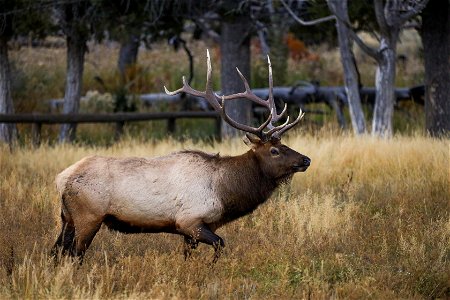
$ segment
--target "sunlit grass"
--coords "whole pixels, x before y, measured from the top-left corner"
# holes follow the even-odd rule
[[[227,246],[217,265],[211,266],[212,250],[207,246],[200,246],[190,261],[185,262],[181,253],[182,239],[178,236],[167,234],[124,235],[101,229],[87,253],[85,263],[80,267],[68,260],[56,266],[47,254],[59,231],[59,202],[53,181],[56,174],[82,157],[93,154],[117,156],[158,156],[182,149],[199,149],[224,155],[236,155],[246,151],[246,146],[238,139],[220,143],[167,140],[163,141],[126,139],[109,147],[89,146],[44,146],[36,150],[19,147],[13,154],[5,147],[0,149],[0,289],[0,298],[248,298],[429,298],[450,296],[450,242],[449,141],[432,139],[418,135],[411,137],[397,136],[391,140],[380,140],[367,137],[358,138],[324,132],[318,137],[300,131],[286,139],[287,144],[312,158],[312,167],[306,172],[295,175],[292,182],[278,190],[267,203],[251,214],[218,230],[218,234],[224,238]]]

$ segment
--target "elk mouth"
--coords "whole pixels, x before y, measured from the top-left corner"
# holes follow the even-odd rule
[[[300,163],[296,164],[294,164],[292,168],[294,172],[305,172],[307,170],[311,163],[311,159],[305,156]]]
[[[294,165],[292,168],[293,171],[296,172],[305,172],[308,168],[310,166],[300,165]]]

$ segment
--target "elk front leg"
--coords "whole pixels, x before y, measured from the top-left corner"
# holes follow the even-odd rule
[[[195,227],[193,231],[192,238],[196,241],[204,243],[213,246],[215,253],[214,252],[213,264],[217,261],[221,254],[222,250],[225,245],[223,239],[219,236],[214,233],[206,224],[200,224]]]

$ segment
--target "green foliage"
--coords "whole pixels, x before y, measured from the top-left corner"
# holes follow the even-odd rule
[[[95,25],[95,39],[102,40],[106,31],[109,38],[120,41],[124,41],[132,34],[140,36],[144,42],[148,45],[157,40],[163,38],[167,38],[180,33],[183,29],[183,24],[184,20],[182,14],[186,8],[183,6],[185,1],[166,1],[162,0],[152,1],[128,1],[116,0],[112,1],[106,0],[92,0],[93,6],[96,13],[93,17]]]
[[[377,30],[377,23],[373,6],[373,1],[348,1],[348,11],[350,20],[356,31],[367,31],[369,32]]]
[[[307,26],[301,25],[296,22],[295,21],[291,27],[291,32],[308,46],[320,44],[325,42],[332,46],[337,45],[337,36],[334,22],[330,21],[311,26]],[[328,16],[330,14],[325,0],[318,0],[314,1],[300,1],[302,7],[296,10],[299,17],[306,21]],[[289,15],[287,15],[288,18],[293,18]]]
[[[116,89],[114,96],[114,112],[132,112],[137,110],[136,101],[135,101],[133,96],[129,95],[129,92],[127,88],[123,87]]]
[[[51,7],[48,3],[48,1],[42,0],[2,0],[0,4],[0,37],[4,37],[8,40],[12,37],[22,35],[28,36],[29,34],[33,38],[42,38],[50,33],[54,32],[54,27],[51,21]]]
[[[85,96],[83,100],[80,104],[80,111],[87,113],[110,113],[114,112],[115,106],[115,102],[113,96],[109,93],[104,93],[102,94],[97,91],[88,91]]]

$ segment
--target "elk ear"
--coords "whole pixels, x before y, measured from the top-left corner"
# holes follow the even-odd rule
[[[244,137],[243,138],[244,143],[248,146],[253,150],[255,150],[262,142],[260,138],[252,134],[246,133]]]

